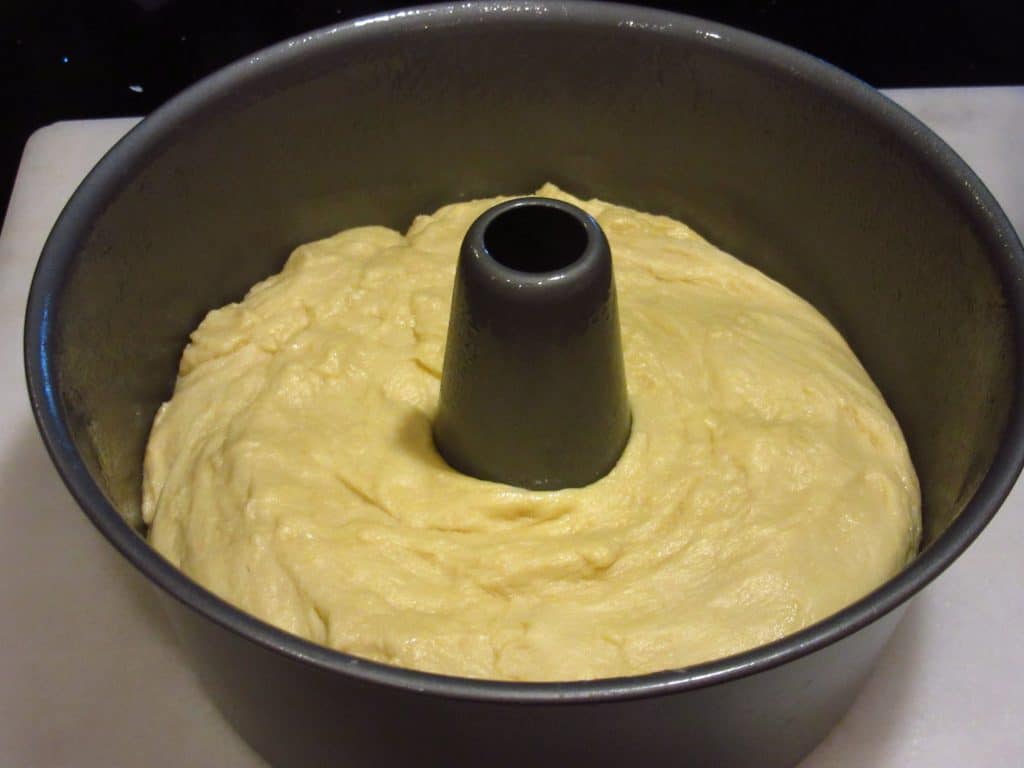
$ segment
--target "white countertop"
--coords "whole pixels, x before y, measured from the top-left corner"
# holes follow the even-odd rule
[[[22,323],[28,287],[43,241],[67,197],[103,152],[135,122],[132,118],[58,123],[40,130],[28,141],[0,240],[0,511],[0,766],[264,766],[208,702],[185,663],[147,585],[95,531],[65,489],[43,448],[29,410],[22,369]],[[800,768],[895,766],[904,768],[1024,766],[1024,511],[1024,484],[1020,484],[978,542],[912,604],[871,679],[849,714]],[[892,91],[890,95],[935,129],[971,164],[1005,208],[1018,230],[1024,232],[1024,87]]]

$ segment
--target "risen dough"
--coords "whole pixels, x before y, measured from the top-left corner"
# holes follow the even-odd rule
[[[814,623],[862,596],[900,570],[917,549],[920,527],[918,484],[898,424],[840,335],[813,308],[788,290],[718,249],[678,222],[597,201],[582,202],[548,184],[538,194],[570,201],[597,217],[613,249],[633,420],[631,441],[613,472],[586,488],[537,493],[465,477],[446,466],[433,447],[431,436],[457,247],[471,222],[499,198],[455,204],[416,219],[406,236],[382,227],[360,227],[296,249],[282,272],[256,285],[243,301],[209,313],[183,354],[174,396],[157,414],[145,460],[144,512],[153,545],[173,563],[218,595],[280,628],[358,656],[452,675],[519,680],[566,680],[626,675],[688,665],[745,650]]]

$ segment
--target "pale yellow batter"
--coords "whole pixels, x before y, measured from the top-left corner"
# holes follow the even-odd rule
[[[457,250],[470,222],[499,199],[454,204],[416,220],[406,236],[382,227],[360,227],[296,249],[282,272],[255,286],[243,301],[209,313],[185,350],[173,399],[157,414],[145,460],[144,510],[153,546],[192,577],[222,597],[273,624],[322,644],[387,663],[456,675],[517,680],[568,680],[626,675],[694,664],[762,644],[813,623],[860,597],[900,570],[914,554],[920,534],[919,487],[899,428],[877,390],[838,333],[806,301],[706,242],[681,223],[597,201],[581,202],[549,184],[539,194],[571,201],[595,216],[608,236],[614,257],[634,429],[625,453],[611,473],[587,488],[538,493],[462,476],[445,465],[431,439]]]

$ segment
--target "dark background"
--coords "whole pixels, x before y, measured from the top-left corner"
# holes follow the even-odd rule
[[[306,0],[0,0],[0,85],[5,96],[0,127],[0,211],[5,210],[22,148],[32,130],[58,120],[145,114],[195,80],[249,52],[298,33],[369,13],[414,4],[411,0]],[[858,2],[788,2],[784,0],[652,1],[643,4],[677,10],[743,28],[801,48],[831,62],[878,87],[1009,84],[1024,84],[1024,19],[1019,0],[962,0],[930,3],[870,0]]]

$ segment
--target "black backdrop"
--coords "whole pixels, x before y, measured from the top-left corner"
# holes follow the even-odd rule
[[[6,97],[0,122],[0,211],[5,209],[22,147],[33,129],[63,119],[145,114],[196,79],[248,52],[297,33],[368,13],[414,4],[407,0],[143,0],[0,0],[0,85]],[[643,4],[668,8],[730,24],[785,42],[824,58],[879,87],[1002,84],[1024,84],[1024,15],[1017,0],[906,2],[898,0],[863,0],[856,2],[761,0],[654,0]]]

